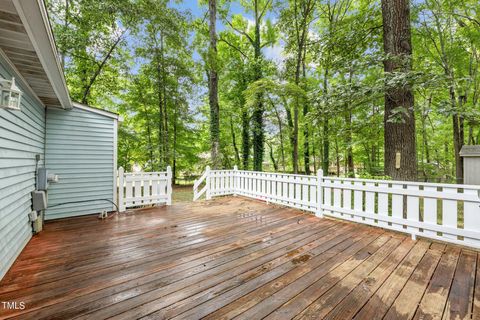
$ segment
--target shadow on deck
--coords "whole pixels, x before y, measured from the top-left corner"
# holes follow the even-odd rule
[[[237,197],[227,197],[209,201],[176,204],[172,206],[138,210],[102,221],[92,216],[55,221],[47,224],[44,232],[32,239],[0,284],[0,318],[44,319],[135,319],[144,317],[151,319],[196,319],[200,318],[279,319],[323,318],[328,319],[369,319],[394,318],[407,319],[474,318],[480,314],[480,284],[475,282],[479,258],[476,251],[424,240],[412,241],[409,236],[362,225],[329,219],[320,219],[300,211]],[[17,307],[24,305],[24,309],[10,310],[3,302],[17,302]]]

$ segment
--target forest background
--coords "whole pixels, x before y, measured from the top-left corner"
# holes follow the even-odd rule
[[[128,170],[160,171],[170,164],[176,177],[200,175],[207,164],[217,168],[231,168],[235,165],[242,169],[313,174],[320,168],[328,175],[389,178],[436,182],[463,182],[462,160],[458,153],[464,144],[479,145],[480,135],[480,3],[475,0],[336,0],[211,0],[207,1],[121,0],[48,0],[47,5],[72,98],[76,101],[120,113],[124,119],[119,129],[118,164]]]

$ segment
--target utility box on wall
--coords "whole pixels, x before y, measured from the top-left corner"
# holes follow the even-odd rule
[[[461,148],[460,155],[463,158],[464,174],[464,184],[476,185],[480,185],[480,145],[466,145]]]

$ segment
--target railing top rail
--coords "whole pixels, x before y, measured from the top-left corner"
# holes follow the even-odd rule
[[[371,179],[353,178],[339,177],[323,176],[323,180],[340,181],[365,182],[372,183],[403,184],[401,185],[419,186],[437,187],[446,188],[455,188],[475,190],[480,190],[480,186],[472,185],[459,184],[437,183],[425,182],[407,181],[391,180]],[[289,173],[267,172],[249,170],[238,170],[235,172],[244,173],[253,173],[271,175],[275,175],[295,177],[304,178],[306,177],[311,178],[315,178],[318,176],[314,175],[295,174]],[[210,170],[213,172],[221,172],[236,171],[231,169],[229,170]]]
[[[166,175],[167,173],[167,171],[162,171],[158,172],[125,172],[124,175]]]
[[[266,174],[273,175],[277,175],[288,176],[305,178],[306,177],[311,178],[315,178],[318,176],[314,175],[309,175],[295,174],[287,173],[269,172],[258,171],[248,170],[238,170],[237,172],[251,173]]]
[[[480,190],[480,186],[472,185],[453,184],[441,183],[418,182],[412,181],[385,180],[375,179],[348,178],[338,177],[323,176],[323,180],[338,181],[364,182],[375,183],[399,184],[403,185],[418,186],[439,187],[446,188],[458,188],[467,189]]]

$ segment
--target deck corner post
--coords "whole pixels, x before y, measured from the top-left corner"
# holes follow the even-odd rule
[[[123,212],[126,210],[124,198],[124,168],[119,166],[118,171],[118,187],[117,207],[119,211],[119,212]]]
[[[233,169],[233,196],[237,196],[238,182],[238,167],[236,164]]]
[[[320,169],[317,172],[317,206],[315,214],[318,217],[322,218],[323,216],[323,208],[322,210],[323,202],[323,171],[324,170]]]
[[[210,166],[207,166],[206,169],[206,200],[211,200],[211,194],[210,175],[211,171]]]
[[[171,205],[172,203],[172,171],[170,166],[167,166],[167,199],[166,203],[167,205]]]

